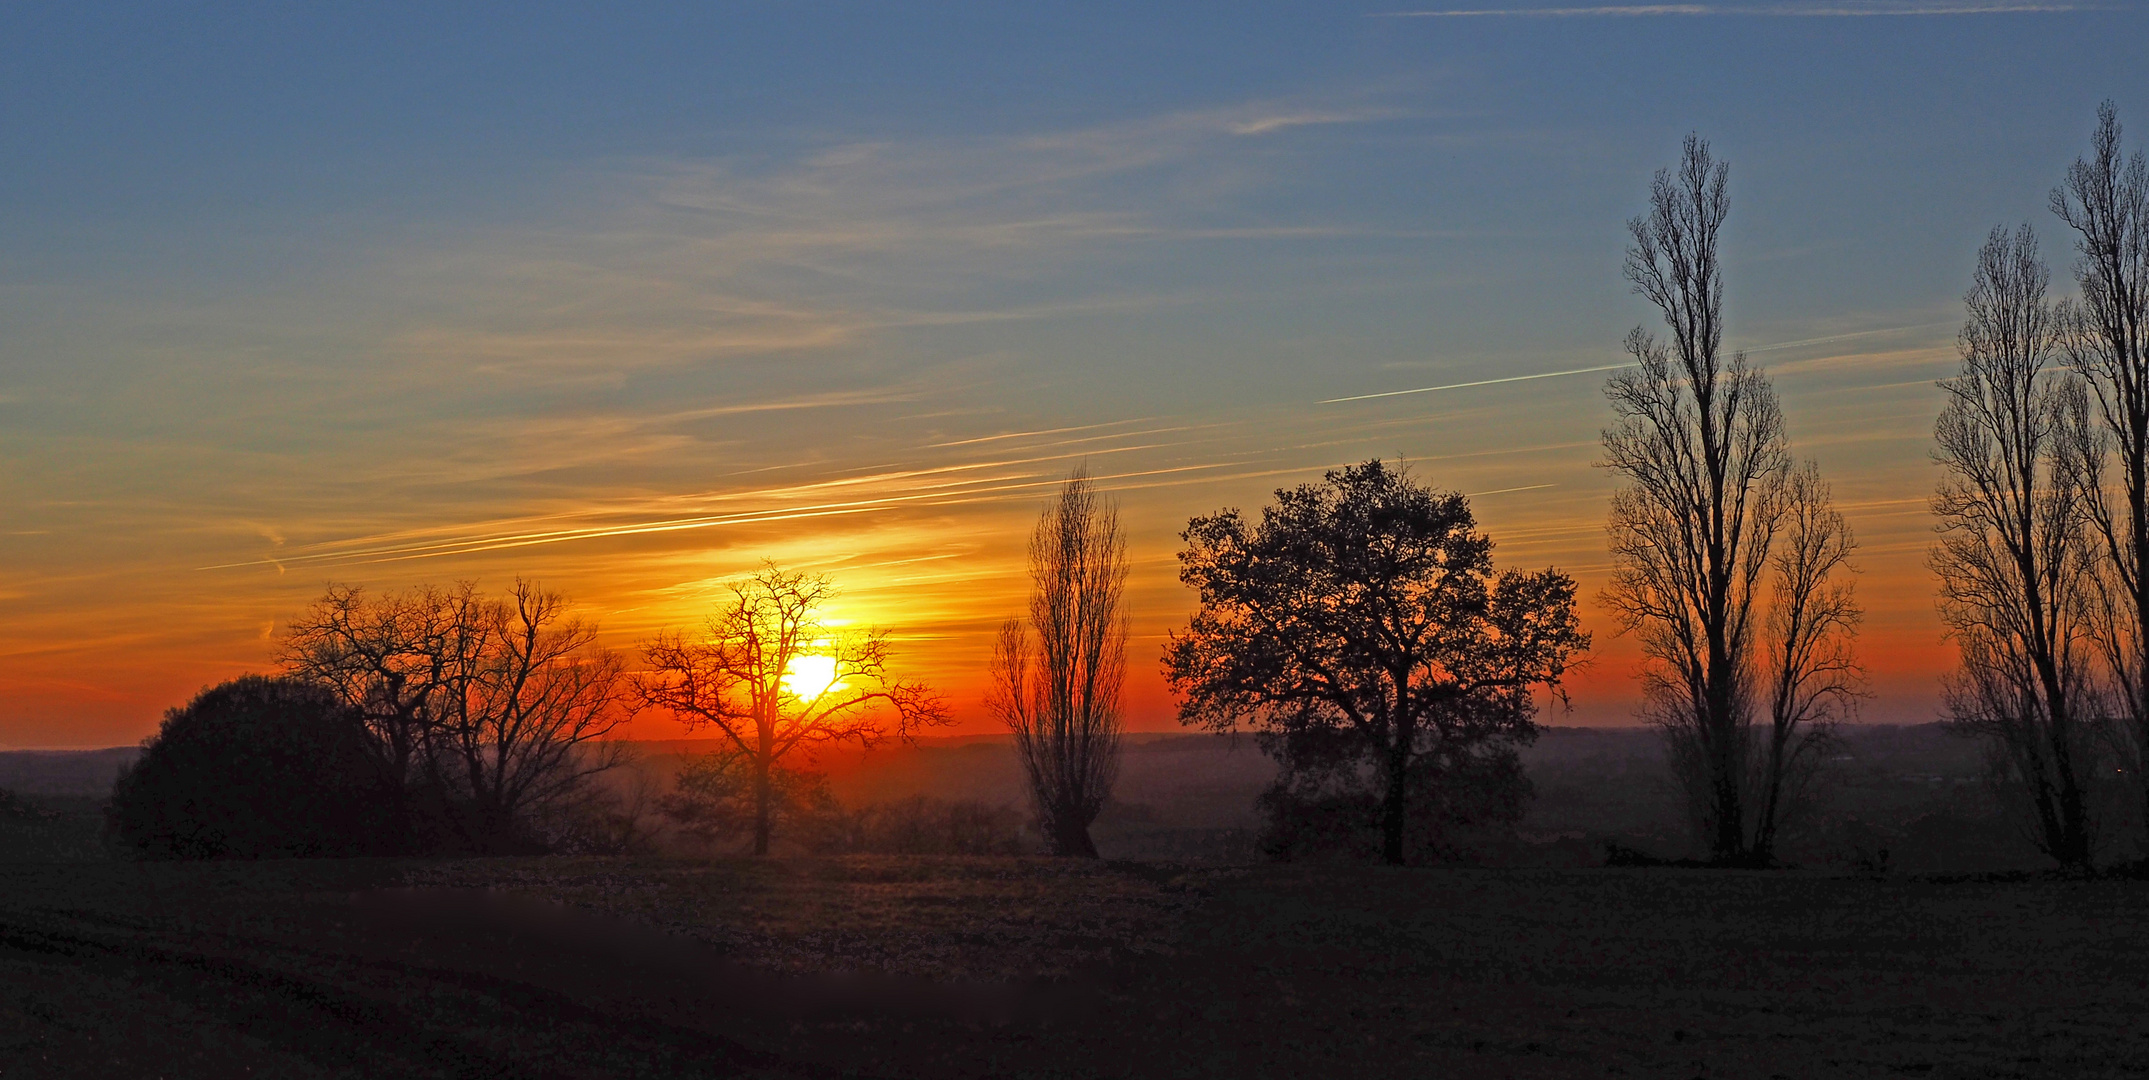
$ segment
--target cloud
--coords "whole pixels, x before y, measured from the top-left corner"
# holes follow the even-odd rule
[[[1330,110],[1264,114],[1245,119],[1225,122],[1225,129],[1234,135],[1244,136],[1261,135],[1298,126],[1361,123],[1395,118],[1401,114],[1391,110],[1375,108],[1337,111]]]
[[[1958,325],[1957,321],[1943,321],[1888,327],[1744,347],[1738,351],[1757,353],[1827,344],[1876,336],[1884,336]]]
[[[1216,176],[1243,183],[1248,164],[1231,148],[1245,137],[1274,137],[1302,127],[1365,123],[1403,115],[1386,106],[1261,103],[1184,111],[1041,134],[846,144],[814,148],[781,160],[720,159],[614,162],[566,187],[610,189],[613,194],[535,226],[457,233],[452,244],[388,254],[377,280],[402,283],[418,296],[391,302],[434,314],[398,330],[388,349],[423,371],[545,379],[616,378],[623,372],[706,362],[857,351],[893,331],[1127,311],[1174,301],[1155,291],[1113,294],[1088,283],[1052,301],[996,302],[992,296],[1006,282],[1078,274],[1102,260],[1140,261],[1158,244],[1204,241],[1287,242],[1390,235],[1344,222],[1214,221]],[[1121,181],[1131,173],[1163,169],[1183,174],[1182,195],[1132,194]]]

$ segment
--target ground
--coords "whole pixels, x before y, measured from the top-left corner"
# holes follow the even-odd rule
[[[2149,884],[2142,881],[1658,869],[1404,869],[1325,865],[1192,866],[993,858],[861,856],[759,860],[534,859],[147,864],[112,861],[96,846],[93,803],[59,801],[60,818],[0,822],[0,1077],[1197,1076],[1512,1077],[2133,1076],[2149,1074]]]

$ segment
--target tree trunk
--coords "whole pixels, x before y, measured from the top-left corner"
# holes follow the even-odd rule
[[[2071,744],[2056,761],[2058,812],[2062,831],[2054,854],[2063,865],[2084,870],[2090,869],[2093,861],[2087,802],[2071,753]],[[2062,729],[2055,732],[2054,744],[2067,743],[2069,733]]]
[[[1724,759],[1729,755],[1720,755],[1715,764],[1715,803],[1716,829],[1712,844],[1714,861],[1721,863],[1736,863],[1745,856],[1743,814],[1736,777]]]
[[[2052,837],[2052,856],[2067,867],[2088,869],[2092,859],[2086,803],[2074,754],[2076,746],[2072,730],[2075,720],[2059,670],[2051,657],[2058,649],[2048,647],[2037,663],[2039,679],[2048,704],[2046,748],[2052,764],[2058,830]],[[2039,640],[2050,641],[2049,635]]]
[[[769,776],[771,764],[766,755],[759,755],[756,760],[755,797],[756,810],[753,855],[764,856],[768,854],[772,829],[772,790]]]
[[[1734,697],[1735,670],[1720,626],[1711,626],[1709,643],[1712,655],[1708,670],[1709,685],[1705,694],[1706,721],[1710,729],[1710,763],[1715,822],[1711,842],[1713,862],[1735,864],[1744,858],[1746,851],[1741,785],[1745,754]]]
[[[1773,849],[1785,771],[1785,754],[1788,738],[1781,730],[1772,730],[1766,773],[1762,780],[1762,789],[1757,795],[1759,806],[1755,834],[1747,850],[1747,859],[1757,866],[1766,867],[1774,864]]]
[[[1382,805],[1383,861],[1390,865],[1402,865],[1405,861],[1405,826],[1407,818],[1406,785],[1408,759],[1403,753],[1390,754],[1386,791]]]
[[[1099,857],[1088,828],[1088,823],[1082,820],[1079,814],[1071,810],[1054,811],[1052,816],[1053,848],[1055,856],[1093,858]]]

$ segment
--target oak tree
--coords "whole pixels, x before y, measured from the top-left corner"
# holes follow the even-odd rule
[[[1390,864],[1405,861],[1413,771],[1441,757],[1515,745],[1535,736],[1536,690],[1557,687],[1569,664],[1589,645],[1575,615],[1573,579],[1556,570],[1494,573],[1491,540],[1478,531],[1465,496],[1433,491],[1378,459],[1327,473],[1323,482],[1279,491],[1254,525],[1233,509],[1193,519],[1183,534],[1181,579],[1198,592],[1201,605],[1184,631],[1171,634],[1164,661],[1185,724],[1226,732],[1250,724],[1274,748],[1286,748],[1295,736],[1332,734],[1347,739],[1380,788],[1381,855]]]

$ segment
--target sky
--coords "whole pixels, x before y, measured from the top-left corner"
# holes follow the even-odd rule
[[[1175,572],[1185,522],[1370,457],[1402,458],[1422,482],[1467,493],[1502,565],[1575,574],[1597,648],[1549,723],[1631,724],[1636,654],[1595,600],[1606,578],[1603,382],[1628,330],[1656,319],[1620,276],[1626,224],[1690,131],[1731,164],[1732,214],[1724,236],[1728,342],[1767,369],[1781,393],[1794,452],[1819,464],[1858,538],[1869,722],[1936,719],[1938,679],[1953,661],[1932,606],[1929,439],[1977,246],[1994,225],[2031,222],[2064,284],[2071,242],[2045,203],[2110,98],[2137,149],[2149,144],[2148,5],[1964,0],[1537,7],[1471,0],[1448,6],[853,3],[574,5],[8,5],[0,17],[0,747],[132,744],[201,686],[273,665],[276,629],[335,581],[381,590],[469,579],[496,590],[523,576],[568,594],[617,649],[702,619],[763,560],[828,575],[843,592],[830,617],[894,632],[902,666],[946,694],[961,732],[990,730],[980,695],[993,630],[1025,603],[1025,536],[1057,482],[1084,462],[1118,501],[1131,538],[1129,726],[1176,726],[1157,655],[1195,605]],[[631,730],[662,739],[678,726],[645,716]]]

